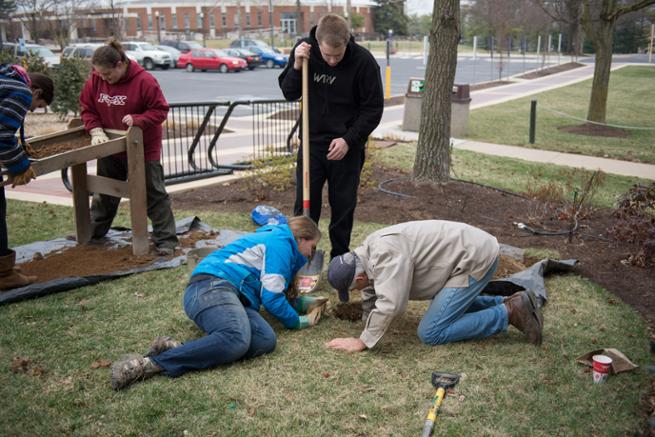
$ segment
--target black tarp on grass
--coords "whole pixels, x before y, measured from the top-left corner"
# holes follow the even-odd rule
[[[128,270],[98,275],[62,278],[40,283],[31,284],[27,286],[6,291],[0,292],[0,305],[43,296],[82,287],[96,284],[100,282],[119,278],[137,273],[161,269],[174,268],[186,263],[187,252],[193,248],[183,248],[183,254],[170,259],[162,257],[156,258],[152,263]],[[176,232],[179,236],[192,231],[217,232],[216,238],[212,239],[200,240],[194,243],[196,248],[209,247],[221,247],[242,236],[245,232],[229,230],[217,230],[204,223],[197,217],[187,217],[176,222]],[[77,245],[76,241],[65,238],[59,238],[53,240],[36,242],[13,248],[16,252],[17,265],[31,261],[37,253],[46,256]],[[118,247],[130,245],[131,230],[123,228],[112,228],[103,241],[103,245]]]

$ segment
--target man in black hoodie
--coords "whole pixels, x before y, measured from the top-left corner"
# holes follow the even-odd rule
[[[288,64],[279,78],[279,83],[286,100],[298,100],[302,93],[302,78],[301,74],[303,58],[309,59],[309,96],[310,180],[310,216],[317,224],[320,218],[323,186],[327,180],[331,218],[329,233],[332,247],[331,258],[348,252],[361,170],[364,162],[367,138],[380,122],[383,110],[383,94],[379,66],[370,52],[356,43],[350,33],[346,20],[336,14],[327,14],[321,18],[308,37],[300,40],[293,49]],[[302,147],[298,154],[296,198],[294,209],[295,216],[303,213],[302,167]]]

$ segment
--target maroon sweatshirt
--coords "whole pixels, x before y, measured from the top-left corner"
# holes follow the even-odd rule
[[[162,124],[166,119],[169,110],[169,106],[156,79],[135,62],[131,60],[126,73],[120,81],[113,85],[109,84],[93,71],[82,89],[80,96],[81,117],[87,131],[97,127],[121,130],[125,130],[129,127],[122,122],[123,116],[132,115],[134,122],[133,124],[143,130],[145,161],[155,161],[160,159],[162,144]],[[126,159],[126,153],[116,155]]]

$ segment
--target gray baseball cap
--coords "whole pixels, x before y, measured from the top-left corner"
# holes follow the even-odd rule
[[[356,273],[357,255],[353,252],[348,252],[332,259],[328,268],[328,281],[338,292],[339,299],[343,302],[349,302],[349,290]]]

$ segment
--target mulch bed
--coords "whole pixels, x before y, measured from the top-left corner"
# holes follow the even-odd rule
[[[611,291],[639,311],[651,326],[655,326],[655,295],[652,288],[655,283],[655,270],[651,267],[641,268],[624,262],[635,249],[631,244],[611,240],[607,231],[617,223],[610,210],[593,210],[580,219],[580,228],[570,243],[567,236],[536,236],[519,229],[514,222],[529,223],[552,230],[567,229],[569,222],[559,222],[555,216],[544,216],[544,211],[551,211],[544,202],[528,199],[471,183],[453,181],[444,186],[413,185],[402,171],[370,164],[372,169],[370,181],[360,188],[359,202],[355,215],[356,220],[388,224],[414,220],[439,219],[465,222],[481,228],[497,237],[499,242],[519,247],[539,247],[557,250],[563,259],[574,258],[579,260],[578,273]],[[287,215],[291,215],[294,198],[294,189],[283,192],[271,191],[266,199],[255,199],[241,180],[199,188],[171,195],[174,209],[250,213],[257,204],[264,203],[275,207]],[[403,198],[383,193],[377,188],[378,184],[389,179],[398,179],[385,185],[385,189],[412,196]],[[329,208],[325,192],[323,198],[323,220],[329,220]]]
[[[574,62],[570,62],[568,63],[561,64],[551,67],[545,68],[535,71],[518,76],[517,77],[521,79],[533,79],[543,77],[548,75],[562,72],[585,66],[585,64]]]
[[[625,138],[629,137],[629,133],[624,129],[608,126],[589,123],[584,123],[584,124],[572,126],[564,126],[558,127],[558,130],[573,134],[589,136],[611,137],[616,138]]]

